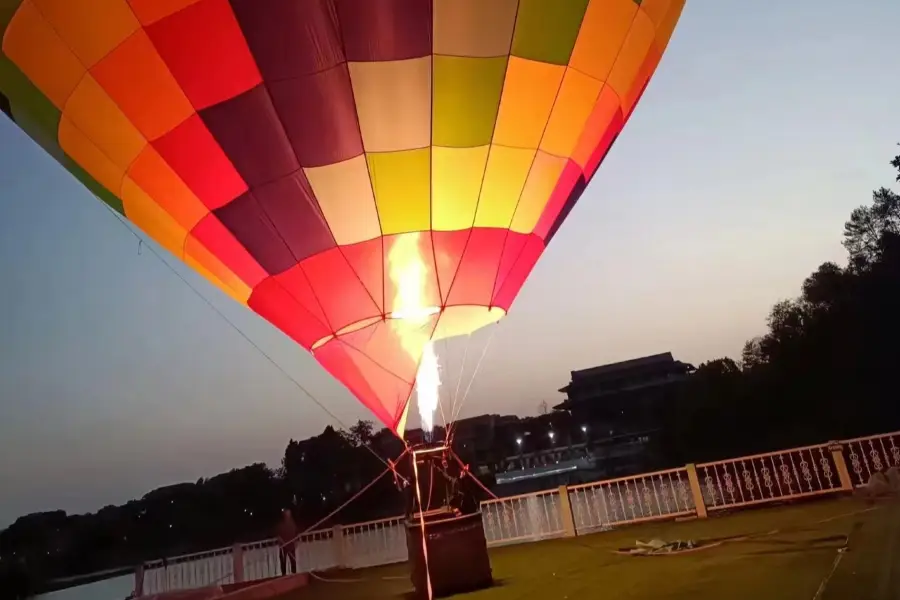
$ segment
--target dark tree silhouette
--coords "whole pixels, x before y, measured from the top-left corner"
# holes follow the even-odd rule
[[[669,415],[668,456],[672,462],[697,461],[900,428],[900,404],[895,401],[895,371],[900,355],[896,345],[900,330],[900,195],[884,187],[874,191],[871,204],[854,209],[844,229],[844,245],[848,253],[848,268],[827,261],[803,281],[800,297],[776,302],[769,315],[767,333],[745,343],[740,364],[711,361],[700,366]],[[890,163],[900,172],[900,155]]]
[[[890,189],[881,188],[873,193],[873,202],[871,206],[860,206],[851,213],[850,219],[845,226],[844,245],[849,253],[851,266],[858,270],[862,270],[883,259],[887,244],[900,234],[900,197]]]
[[[359,445],[369,445],[371,442],[374,435],[373,425],[370,421],[359,420],[356,424],[350,427],[349,433],[354,444]]]
[[[896,180],[898,182],[900,182],[900,155],[898,155],[891,161],[891,165],[898,170],[898,174]]]

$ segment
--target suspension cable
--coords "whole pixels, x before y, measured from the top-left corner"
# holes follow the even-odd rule
[[[143,238],[135,231],[122,216],[101,200],[102,205],[112,214],[125,229],[139,241],[141,247],[145,247],[184,284],[247,342],[274,367],[279,371],[298,389],[345,430],[349,430],[348,426],[321,402],[268,354],[239,327],[183,276],[150,244],[145,242]],[[362,445],[387,468],[392,469],[385,459],[367,445]]]

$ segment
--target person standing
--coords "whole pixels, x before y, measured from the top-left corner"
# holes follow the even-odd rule
[[[296,539],[298,531],[296,524],[289,509],[283,509],[281,518],[278,524],[276,533],[279,544],[279,557],[282,577],[287,574],[287,563],[290,563],[290,569],[292,574],[296,574],[297,570],[296,557]]]

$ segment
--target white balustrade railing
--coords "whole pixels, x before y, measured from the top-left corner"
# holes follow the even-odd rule
[[[340,564],[350,568],[362,568],[403,562],[407,561],[406,520],[403,516],[389,519],[374,521],[346,526],[340,529],[342,536],[342,556]]]
[[[197,588],[232,583],[234,582],[232,548],[223,548],[205,552],[197,553],[151,562],[144,565],[143,574],[143,595],[158,594],[176,590]]]
[[[242,581],[253,581],[265,579],[280,575],[279,553],[279,544],[276,538],[242,545],[240,549],[240,562],[242,566]],[[233,560],[237,558],[232,554]]]
[[[281,575],[280,543],[276,538],[236,546],[145,563],[143,571],[143,596],[178,590],[227,585],[239,581],[247,582],[268,579]],[[407,561],[405,517],[392,518],[309,532],[300,536],[294,549],[298,572],[321,571],[339,567],[362,568]],[[240,570],[234,565],[240,561]]]
[[[578,535],[609,529],[613,526],[692,514],[696,511],[686,468],[680,468],[660,472],[596,482],[569,487],[568,492],[576,531]]]
[[[297,560],[298,572],[321,571],[341,566],[340,554],[335,547],[336,539],[334,529],[328,529],[309,532],[302,535],[295,547],[295,551]],[[275,541],[275,553],[277,558],[278,545]]]
[[[706,512],[850,491],[867,483],[872,475],[900,465],[900,432],[898,432],[701,464],[647,474],[594,482],[481,502],[481,511],[487,544],[492,547],[603,531],[621,525],[689,515],[706,516]],[[137,570],[136,591],[142,595],[268,579],[281,574],[278,540],[265,540],[147,563]],[[396,517],[310,532],[301,536],[295,548],[298,573],[337,568],[363,568],[407,561],[406,518]]]
[[[859,438],[842,441],[843,455],[854,486],[865,485],[873,474],[883,472],[892,467],[900,468],[900,432]]]
[[[490,500],[481,503],[481,509],[486,541],[491,546],[561,537],[565,531],[563,522],[559,490],[554,490]]]
[[[709,511],[778,501],[798,499],[804,497],[837,492],[842,489],[842,483],[833,452],[827,444],[819,445],[696,465],[704,503]]]

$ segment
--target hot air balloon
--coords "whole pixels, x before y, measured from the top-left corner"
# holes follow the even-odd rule
[[[432,342],[470,333],[503,317],[546,247],[579,198],[634,109],[659,62],[683,8],[684,0],[0,0],[0,109],[100,199],[236,301],[249,307],[305,348],[387,426],[402,437],[418,372],[420,401],[436,383]]]

